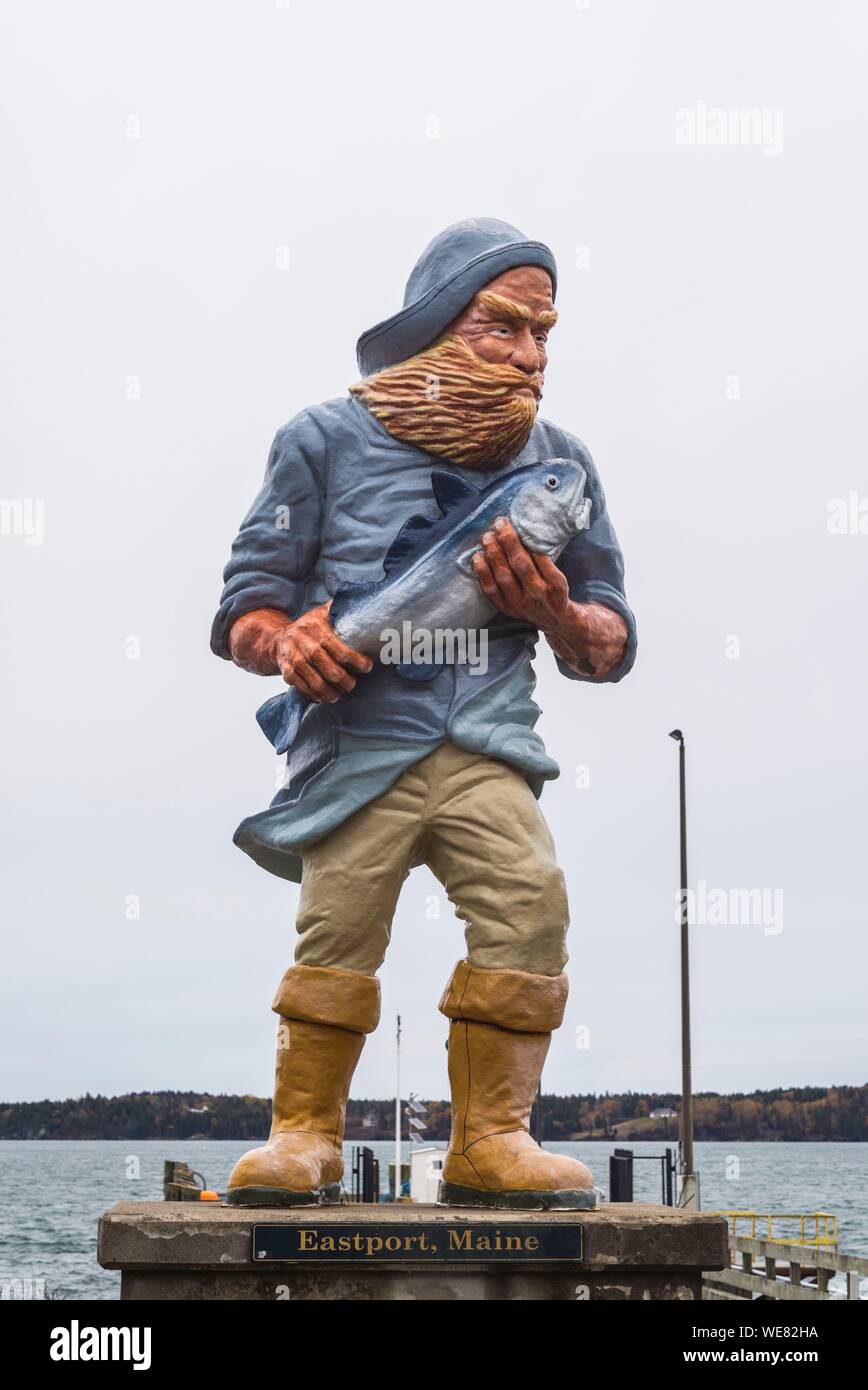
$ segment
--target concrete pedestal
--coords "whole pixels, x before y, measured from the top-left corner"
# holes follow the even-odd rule
[[[727,1228],[724,1218],[648,1204],[608,1204],[593,1212],[499,1212],[417,1205],[347,1205],[305,1209],[241,1208],[215,1203],[120,1202],[99,1222],[98,1261],[103,1267],[122,1271],[121,1299],[210,1300],[699,1300],[702,1271],[723,1269],[728,1263]]]

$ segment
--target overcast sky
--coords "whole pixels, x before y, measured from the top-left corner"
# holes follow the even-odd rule
[[[211,656],[207,642],[230,540],[258,487],[274,430],[303,406],[341,394],[354,378],[357,334],[399,308],[406,276],[430,236],[460,217],[501,216],[554,248],[561,276],[543,414],[585,439],[598,464],[622,547],[641,640],[637,668],[621,685],[595,688],[562,680],[546,649],[538,660],[541,732],[564,772],[542,795],[572,896],[570,1003],[543,1077],[546,1091],[679,1090],[676,746],[665,735],[677,723],[688,733],[691,879],[729,905],[739,890],[766,890],[767,920],[692,928],[695,1088],[723,1090],[866,1081],[866,582],[865,305],[868,14],[860,3],[591,1],[443,0],[436,6],[375,0],[3,4],[4,179],[3,480],[2,564],[4,924],[0,1100],[173,1088],[269,1094],[273,1070],[273,990],[292,958],[297,888],[261,871],[230,843],[237,821],[270,802],[278,766],[253,714],[279,683],[249,676]],[[394,1015],[404,1016],[404,1091],[444,1097],[446,1023],[435,1006],[464,941],[438,884],[420,868],[404,887],[383,979],[383,1020],[357,1069],[354,1096],[394,1094]]]

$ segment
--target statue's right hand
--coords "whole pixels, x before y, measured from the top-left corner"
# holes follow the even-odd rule
[[[354,688],[359,675],[369,672],[374,664],[369,657],[355,650],[342,641],[328,621],[329,602],[308,611],[295,621],[276,610],[260,610],[243,616],[232,625],[229,641],[231,655],[235,663],[259,674],[281,674],[285,681],[311,701],[332,703]]]

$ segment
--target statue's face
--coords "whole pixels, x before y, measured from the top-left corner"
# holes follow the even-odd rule
[[[456,465],[483,471],[501,466],[520,452],[531,435],[541,398],[547,355],[547,335],[557,318],[552,302],[552,284],[548,273],[536,267],[523,266],[492,279],[426,349],[351,386],[351,393],[368,407],[388,432]],[[438,390],[432,395],[428,388],[436,380]]]
[[[525,265],[506,272],[487,284],[445,331],[459,333],[478,357],[492,364],[508,364],[524,372],[528,379],[526,387],[520,387],[518,392],[540,399],[547,360],[547,341],[549,332],[557,318],[552,299],[552,285],[549,275],[540,268]]]

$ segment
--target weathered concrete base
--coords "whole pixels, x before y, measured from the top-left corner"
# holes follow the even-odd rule
[[[235,1300],[474,1301],[676,1300],[701,1299],[701,1276],[639,1274],[620,1281],[593,1273],[574,1272],[572,1276],[517,1273],[471,1273],[449,1269],[436,1274],[429,1271],[334,1271],[327,1273],[224,1275],[123,1273],[121,1299],[194,1301]]]
[[[727,1226],[723,1218],[647,1204],[609,1204],[590,1212],[502,1212],[415,1205],[349,1205],[315,1209],[242,1208],[213,1203],[120,1202],[99,1220],[98,1259],[102,1267],[122,1270],[121,1298],[129,1300],[540,1300],[699,1300],[702,1271],[722,1269],[728,1263]],[[582,1257],[557,1261],[482,1255],[447,1262],[414,1256],[397,1264],[382,1257],[335,1257],[311,1261],[253,1260],[253,1227],[293,1225],[297,1233],[323,1224],[355,1233],[384,1227],[406,1231],[432,1224],[447,1242],[449,1231],[491,1236],[505,1226],[534,1234],[554,1225],[570,1227]]]

